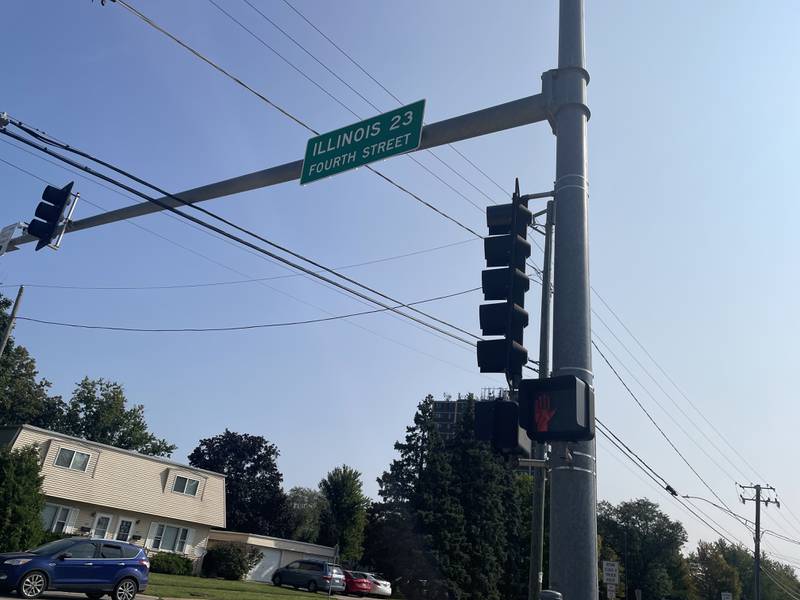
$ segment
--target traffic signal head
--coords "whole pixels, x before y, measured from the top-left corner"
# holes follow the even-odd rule
[[[519,427],[519,408],[516,402],[505,400],[493,400],[475,402],[475,435],[478,440],[490,442],[493,448],[503,453],[530,456],[530,441],[527,437],[525,431]]]
[[[526,430],[530,439],[538,442],[557,441],[577,441],[590,440],[595,437],[594,389],[575,376],[560,376],[551,378],[522,380],[518,393],[520,426]]]
[[[74,182],[71,182],[61,189],[48,185],[42,195],[42,201],[38,205],[35,211],[35,218],[28,224],[27,233],[39,239],[36,247],[37,251],[51,243],[56,234],[59,223],[69,203]]]
[[[524,308],[524,296],[531,285],[524,270],[532,249],[526,239],[528,226],[532,223],[532,216],[521,196],[518,183],[510,204],[487,207],[487,224],[490,236],[484,239],[484,249],[487,268],[482,274],[482,288],[485,300],[500,302],[480,306],[480,325],[484,336],[503,336],[499,339],[479,341],[477,345],[478,364],[481,372],[505,372],[510,383],[520,380],[522,368],[527,362],[527,351],[523,345],[523,329],[528,325],[528,315]]]

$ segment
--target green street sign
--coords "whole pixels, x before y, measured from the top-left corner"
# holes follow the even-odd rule
[[[365,120],[310,139],[307,145],[300,181],[302,185],[389,157],[416,149],[420,144],[424,111],[425,99]]]

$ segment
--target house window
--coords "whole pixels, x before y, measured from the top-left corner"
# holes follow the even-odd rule
[[[198,480],[193,479],[181,476],[176,476],[172,491],[191,496],[196,496],[199,484]]]
[[[189,530],[188,528],[172,526],[164,524],[158,524],[157,526],[152,545],[153,549],[184,553]]]
[[[89,460],[89,454],[66,448],[60,448],[54,464],[60,467],[82,471],[86,471]]]
[[[70,507],[51,504],[45,504],[41,517],[43,528],[47,531],[59,534],[67,532],[66,530],[70,515]]]

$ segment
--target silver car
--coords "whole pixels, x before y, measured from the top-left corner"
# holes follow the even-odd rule
[[[379,574],[365,573],[372,583],[372,588],[370,593],[373,595],[385,597],[390,597],[392,593],[390,582],[386,580]]]
[[[345,590],[345,579],[341,566],[319,560],[308,559],[295,561],[284,567],[278,569],[272,577],[272,583],[277,586],[287,585],[299,588],[305,588],[310,592],[324,591],[341,592]]]

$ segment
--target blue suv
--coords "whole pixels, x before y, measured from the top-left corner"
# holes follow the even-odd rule
[[[92,600],[96,600],[109,593],[113,600],[133,600],[136,594],[147,587],[150,563],[143,549],[131,544],[109,540],[74,537],[55,541],[26,552],[0,554],[0,589],[17,591],[19,596],[27,600],[35,599],[47,590],[57,590],[83,592]]]

